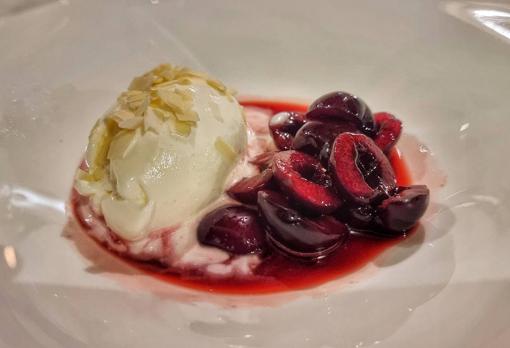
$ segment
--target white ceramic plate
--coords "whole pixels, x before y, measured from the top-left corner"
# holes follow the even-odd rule
[[[508,347],[510,343],[510,218],[508,136],[510,101],[510,5],[412,0],[311,2],[281,1],[246,2],[232,1],[126,1],[53,2],[0,20],[0,346],[5,347],[358,347]],[[165,60],[206,70],[244,94],[310,99],[330,90],[342,89],[361,95],[373,109],[393,111],[404,120],[406,135],[399,144],[410,162],[416,181],[432,186],[434,198],[421,230],[408,241],[389,250],[363,270],[354,275],[308,291],[272,296],[244,297],[209,295],[171,286],[131,270],[74,232],[64,212],[74,172],[86,145],[88,130],[133,76]]]

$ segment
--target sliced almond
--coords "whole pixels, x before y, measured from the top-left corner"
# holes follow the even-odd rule
[[[184,99],[178,94],[176,92],[169,89],[161,89],[157,91],[157,95],[158,95],[163,103],[170,107],[178,112],[182,113],[186,107],[186,103]]]
[[[176,121],[174,127],[175,125],[175,130],[178,135],[186,137],[190,135],[192,128],[195,125],[191,122],[179,121]]]
[[[163,117],[158,116],[154,108],[151,107],[150,106],[146,112],[144,119],[144,131],[152,131],[156,133],[156,134],[160,134],[162,130],[164,127],[164,122],[162,118]]]
[[[233,162],[237,159],[237,155],[238,155],[231,145],[226,142],[222,137],[217,137],[215,142],[214,145],[216,149],[222,156],[225,159],[229,162]]]
[[[128,88],[130,90],[149,91],[154,81],[154,76],[152,72],[150,72],[138,77],[134,78]]]
[[[178,120],[183,121],[191,121],[195,122],[199,120],[198,115],[195,111],[192,110],[193,101],[191,93],[187,93],[178,89],[173,91],[169,89],[162,89],[157,91],[157,95],[160,97],[161,101],[173,111]]]
[[[137,116],[142,116],[146,110],[150,102],[150,96],[148,92],[142,91],[136,91],[128,91],[123,93],[119,96],[118,101],[122,108],[127,109],[131,111]]]
[[[144,117],[138,116],[134,117],[132,117],[128,119],[122,120],[122,121],[118,123],[119,128],[126,129],[134,129],[142,125],[144,121]]]
[[[117,124],[125,120],[135,117],[135,115],[132,111],[123,109],[117,109],[110,113],[107,117],[117,122]]]
[[[119,129],[115,121],[107,119],[102,119],[97,122],[89,136],[89,142],[86,153],[86,160],[89,167],[89,174],[97,180],[101,179],[105,174],[105,168],[107,161],[107,155],[109,147],[114,135],[119,131]]]

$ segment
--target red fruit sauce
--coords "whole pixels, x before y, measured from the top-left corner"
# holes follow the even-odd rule
[[[277,253],[272,254],[263,260],[254,271],[254,276],[240,276],[228,278],[216,278],[190,271],[177,270],[173,273],[167,269],[160,269],[153,264],[149,264],[123,259],[134,267],[148,273],[161,280],[177,285],[202,291],[227,294],[248,295],[274,293],[310,288],[355,272],[373,260],[385,250],[401,241],[407,237],[399,237],[391,239],[381,239],[352,233],[344,245],[331,254],[324,260],[317,264],[309,264],[291,260]],[[258,107],[270,110],[274,113],[282,111],[307,111],[307,105],[296,103],[276,101],[251,101],[245,100],[240,103],[244,106]],[[406,164],[398,151],[393,149],[389,157],[397,178],[398,186],[406,186],[411,184],[411,177]]]

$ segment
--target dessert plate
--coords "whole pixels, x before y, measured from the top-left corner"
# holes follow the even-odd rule
[[[0,75],[0,271],[0,347],[188,347],[369,347],[507,347],[510,341],[510,305],[506,299],[510,290],[510,237],[509,164],[506,158],[510,79],[510,6],[505,4],[446,1],[369,1],[315,2],[311,5],[286,1],[251,4],[237,2],[161,1],[138,2],[58,1],[0,18]],[[418,230],[409,239],[391,248],[362,270],[312,289],[268,295],[232,296],[203,293],[175,286],[143,274],[110,255],[82,234],[65,212],[72,181],[92,125],[134,76],[166,61],[209,72],[243,95],[309,102],[314,97],[333,90],[346,90],[359,95],[375,110],[392,110],[405,124],[405,136],[398,142],[416,182],[431,187],[431,205]]]

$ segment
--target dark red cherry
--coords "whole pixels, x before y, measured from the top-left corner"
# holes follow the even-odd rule
[[[275,153],[274,151],[268,151],[260,154],[256,156],[250,160],[250,163],[255,165],[261,169],[265,169],[272,163],[272,159]]]
[[[332,212],[340,206],[340,200],[334,191],[332,180],[327,173],[318,160],[308,155],[297,151],[290,150],[281,152],[274,154],[272,166],[274,177],[283,191],[296,200],[299,205],[312,213],[327,214]]]
[[[379,198],[389,196],[396,186],[396,181],[393,169],[388,159],[377,145],[368,137],[362,134],[346,133],[342,133],[335,140],[333,144],[330,159],[330,165],[338,188],[344,193],[354,202],[362,205],[370,203]]]
[[[375,124],[370,110],[366,104],[361,99],[346,92],[336,91],[322,96],[313,102],[310,106],[306,115],[307,120],[331,120],[337,122],[350,123],[356,126],[358,130],[368,135],[373,135],[375,131]]]
[[[298,130],[305,122],[305,118],[303,113],[295,112],[280,112],[272,116],[269,122],[269,128],[274,141],[277,147],[281,150],[287,150],[291,148],[292,143],[294,136]]]
[[[235,205],[237,206],[223,206],[207,214],[200,222],[197,231],[198,240],[202,244],[219,248],[233,254],[240,254],[259,253],[265,251],[266,239],[264,228],[259,222],[259,217],[256,210],[243,206]]]
[[[377,131],[374,137],[374,141],[386,154],[396,144],[400,136],[402,129],[402,122],[393,115],[389,113],[384,112],[381,112],[374,114],[375,124],[376,122]]]
[[[323,164],[327,164],[329,160],[331,145],[334,140],[340,133],[347,132],[356,132],[357,130],[353,124],[349,123],[340,123],[316,121],[309,121],[299,129],[295,136],[292,144],[292,148],[319,158]]]
[[[350,227],[356,230],[369,230],[375,227],[374,220],[376,216],[376,209],[369,205],[346,204],[340,209],[338,213],[338,217],[341,221],[345,223]]]
[[[377,220],[384,230],[393,233],[402,233],[407,231],[413,227],[423,215],[427,208],[429,201],[429,189],[424,185],[416,185],[408,187],[399,187],[394,196],[385,199],[378,207]]]
[[[258,205],[262,216],[266,222],[268,227],[267,231],[268,239],[275,248],[286,255],[306,259],[319,259],[326,256],[341,245],[346,239],[349,233],[347,227],[342,223],[330,216],[323,216],[311,219],[303,216],[297,211],[290,207],[288,200],[282,195],[273,191],[260,191],[258,195]]]
[[[268,187],[270,183],[273,176],[273,173],[271,169],[267,169],[252,177],[242,179],[236,183],[231,187],[227,190],[227,194],[233,198],[243,203],[251,204],[255,204],[257,201],[257,192]]]

